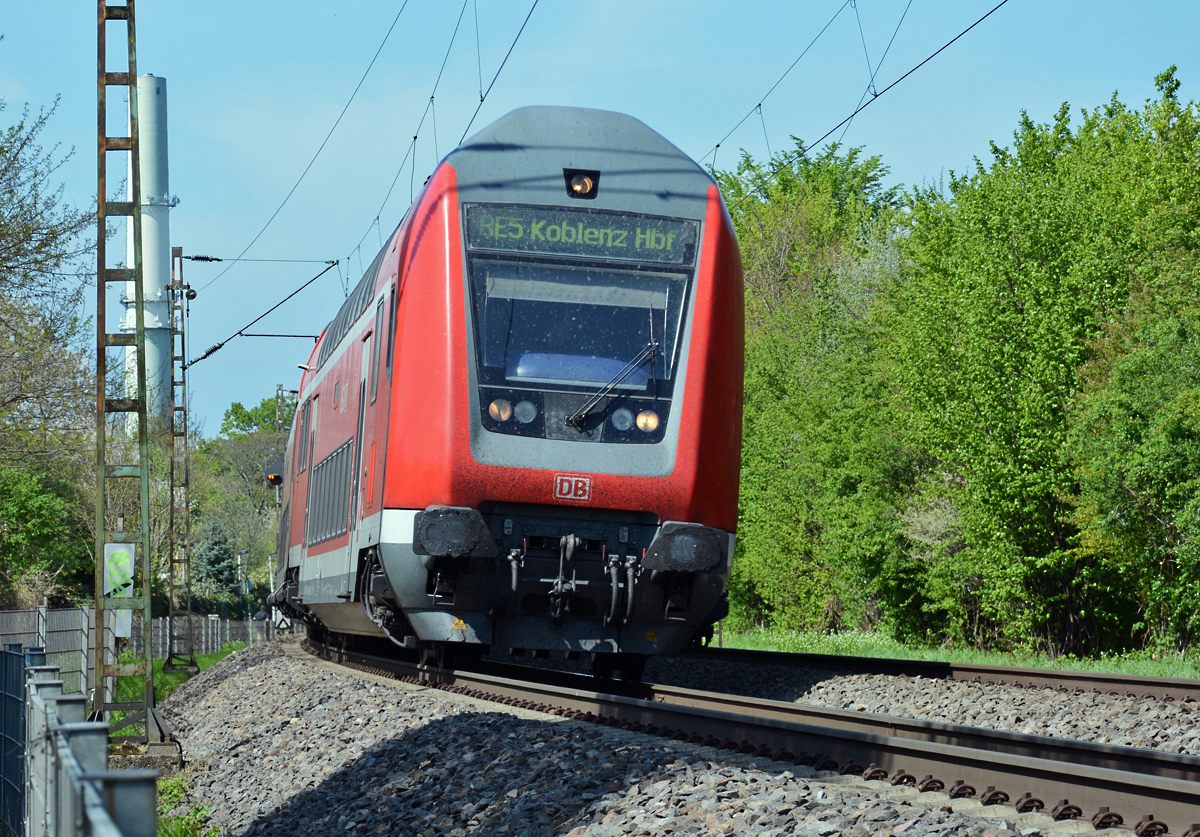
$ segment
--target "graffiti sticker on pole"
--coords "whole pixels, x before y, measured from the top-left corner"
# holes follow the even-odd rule
[[[134,595],[135,544],[129,543],[105,543],[104,558],[104,589],[106,598],[130,598]],[[118,637],[130,637],[132,629],[132,609],[115,609],[114,614],[114,635]]]

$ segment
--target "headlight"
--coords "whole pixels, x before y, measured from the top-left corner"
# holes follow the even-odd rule
[[[506,399],[495,399],[489,406],[488,411],[491,418],[498,422],[506,422],[512,417],[513,411],[512,405]]]
[[[533,421],[537,416],[537,408],[531,401],[521,401],[516,404],[514,412],[517,420],[523,424],[527,424]]]
[[[652,432],[657,429],[659,422],[659,417],[653,410],[643,410],[638,415],[636,419],[637,427],[644,432]]]
[[[614,412],[611,418],[611,422],[614,428],[620,431],[624,431],[628,430],[633,426],[634,420],[633,414],[627,408],[620,408]]]

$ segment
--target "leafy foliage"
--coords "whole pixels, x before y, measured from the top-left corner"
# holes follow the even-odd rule
[[[815,625],[837,630],[846,621],[872,623],[879,619],[877,586],[863,581],[896,562],[900,554],[899,528],[891,515],[892,495],[911,479],[902,436],[897,434],[877,356],[881,336],[874,314],[877,291],[899,264],[897,193],[880,185],[887,172],[879,160],[852,149],[842,156],[835,145],[815,159],[779,155],[765,167],[744,156],[737,173],[719,176],[743,250],[747,295],[746,399],[739,552],[729,590],[736,622],[797,628]]]
[[[62,573],[88,568],[91,561],[89,545],[81,538],[73,537],[72,508],[63,486],[55,486],[31,471],[0,464],[0,606],[11,608],[27,608],[42,604],[42,596],[55,594],[60,588],[58,576]]]
[[[64,188],[55,182],[58,170],[71,155],[41,148],[40,138],[54,112],[54,106],[32,115],[27,106],[15,124],[0,129],[0,464],[0,604],[10,607],[40,605],[45,596],[86,591],[91,587],[88,526],[92,516],[87,499],[94,471],[89,455],[94,387],[87,359],[77,345],[84,326],[77,313],[82,291],[81,277],[91,273],[92,244],[84,235],[95,217],[92,209],[82,210],[63,201]],[[0,98],[0,113],[5,113],[8,104]]]
[[[201,537],[193,554],[197,582],[196,591],[203,606],[210,608],[224,602],[240,608],[242,597],[237,588],[237,554],[244,550],[248,552],[243,561],[243,575],[256,583],[260,598],[269,588],[274,565],[269,555],[275,548],[275,535],[278,525],[278,508],[275,489],[267,484],[267,474],[285,450],[288,427],[295,408],[294,396],[288,396],[277,406],[275,398],[268,398],[248,409],[236,402],[225,412],[221,435],[201,442],[194,458],[193,482],[197,519],[193,525]],[[276,422],[277,414],[285,418],[286,423]]]
[[[57,107],[56,103],[32,117],[27,106],[17,123],[0,132],[0,293],[46,303],[52,300],[69,303],[78,298],[78,288],[63,284],[61,280],[91,272],[78,260],[91,252],[92,245],[82,235],[94,221],[94,209],[81,210],[63,202],[64,186],[52,183],[57,171],[71,155],[57,155],[57,146],[46,152],[39,144],[39,138]],[[0,114],[8,104],[0,98]]]
[[[885,627],[902,638],[1092,654],[1149,642],[1188,646],[1200,622],[1200,378],[1200,307],[1196,306],[1200,129],[1197,105],[1180,103],[1173,68],[1158,78],[1161,98],[1136,112],[1114,99],[1072,121],[1066,105],[1045,125],[1022,115],[1010,148],[991,147],[990,162],[949,180],[948,189],[914,189],[899,213],[880,160],[833,147],[799,164],[760,167],[745,157],[736,172],[720,176],[746,257],[749,321],[741,547],[730,593],[736,618],[746,624],[791,628]]]
[[[234,402],[226,412],[221,427],[221,435],[229,438],[234,436],[250,434],[259,431],[280,432],[287,429],[296,409],[296,395],[289,393],[284,393],[281,399],[265,399],[257,406],[247,409],[239,402]]]

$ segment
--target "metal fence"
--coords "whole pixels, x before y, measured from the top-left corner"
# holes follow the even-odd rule
[[[0,820],[8,836],[23,833],[24,807],[25,695],[25,674],[26,660],[20,645],[10,644],[0,654]]]
[[[269,620],[259,622],[212,618],[205,616],[192,616],[191,633],[195,655],[216,653],[225,645],[232,642],[243,642],[248,644],[273,639],[280,630]],[[151,619],[151,637],[154,659],[163,659],[167,656],[169,636],[169,617]],[[128,648],[140,656],[143,651],[143,621],[135,618]],[[176,636],[186,636],[187,617],[176,617]],[[177,651],[181,650],[177,641]]]
[[[18,644],[25,647],[45,648],[46,664],[59,667],[66,693],[82,693],[92,687],[94,667],[94,649],[90,639],[94,615],[91,608],[54,609],[44,607],[33,610],[0,611],[0,644]]]
[[[90,695],[94,685],[94,643],[91,638],[94,627],[94,611],[90,608],[54,609],[44,607],[33,610],[0,611],[0,643],[45,648],[46,664],[59,668],[64,693]],[[190,618],[194,655],[215,653],[230,642],[252,643],[272,639],[280,632],[291,633],[294,629],[285,621],[280,622],[284,627],[277,627],[278,619],[255,622],[195,615]],[[113,637],[111,625],[106,628],[108,653],[115,654],[127,649],[140,656],[143,652],[143,621],[135,618],[130,638]],[[151,629],[154,659],[167,658],[169,638],[168,617],[152,618]],[[177,637],[186,636],[187,617],[176,617]],[[186,643],[177,640],[176,652],[185,653]]]
[[[152,837],[156,832],[156,770],[107,771],[109,725],[85,720],[87,703],[95,673],[92,647],[93,611],[87,608],[51,609],[45,607],[27,611],[0,611],[0,735],[0,832],[6,835],[121,837]],[[259,642],[301,629],[269,621],[251,622],[196,616],[191,625],[195,654],[214,653],[230,642]],[[152,620],[151,629],[155,658],[165,658],[169,635],[166,617]],[[133,637],[121,641],[140,654],[143,634],[141,622],[134,621]],[[118,648],[117,638],[110,636],[109,654]]]
[[[26,668],[26,728],[24,753],[26,816],[22,833],[36,837],[67,837],[71,835],[98,837],[154,837],[157,829],[156,781],[160,774],[153,770],[108,771],[108,724],[85,721],[86,697],[65,694],[58,670],[52,666]]]

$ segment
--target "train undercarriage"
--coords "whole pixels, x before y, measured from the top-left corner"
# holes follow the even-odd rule
[[[412,514],[408,538],[388,540],[360,552],[354,594],[338,602],[308,602],[296,571],[274,597],[275,602],[319,631],[335,635],[387,637],[394,644],[420,652],[429,665],[444,666],[466,663],[498,647],[516,655],[564,652],[571,658],[590,657],[594,675],[639,681],[646,658],[711,638],[712,625],[728,611],[724,591],[732,542],[728,533],[694,524],[658,522],[646,514],[494,503],[481,509],[435,506]]]

